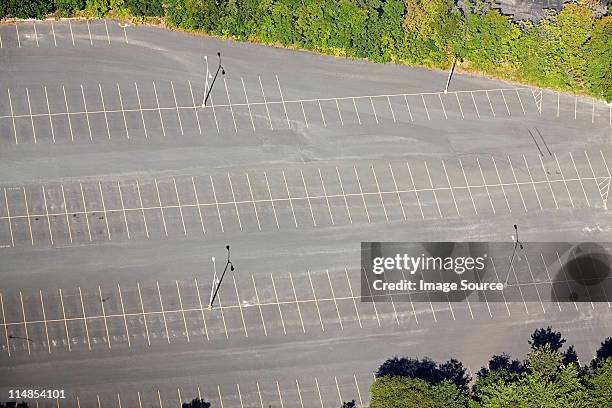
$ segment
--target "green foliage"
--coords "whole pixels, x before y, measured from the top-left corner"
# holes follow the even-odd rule
[[[169,26],[191,31],[198,31],[248,41],[254,41],[310,49],[329,54],[368,59],[375,62],[391,62],[447,69],[456,56],[459,68],[526,82],[539,86],[590,94],[612,102],[612,16],[601,16],[605,11],[598,0],[582,0],[567,2],[560,12],[550,11],[547,17],[536,23],[528,22],[517,23],[493,7],[494,0],[462,0],[458,6],[458,0],[27,0],[0,0],[0,17],[41,18],[54,11],[61,15],[72,15],[83,9],[92,15],[101,17],[109,13],[124,17],[161,16]]]
[[[27,18],[36,18],[41,19],[54,10],[54,5],[53,0],[29,0],[25,1],[21,0],[2,0],[0,6],[0,18],[9,17],[26,19]]]
[[[123,2],[129,13],[135,16],[162,16],[164,11],[162,5],[162,0],[124,0]]]
[[[65,16],[69,16],[73,14],[77,11],[84,9],[85,5],[85,0],[55,0],[54,5],[58,15]]]
[[[589,393],[596,406],[603,407],[608,407],[612,406],[612,357],[609,357],[602,361],[600,365],[588,379]]]
[[[86,0],[86,10],[87,10],[97,16],[100,17],[104,16],[110,9],[110,4],[109,0]]]
[[[371,394],[371,401],[369,406],[372,408],[456,408],[467,407],[468,398],[457,386],[447,381],[437,384],[430,384],[423,380],[403,377],[396,377],[383,376],[378,378],[372,385],[370,390]]]

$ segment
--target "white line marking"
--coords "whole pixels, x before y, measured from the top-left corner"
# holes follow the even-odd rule
[[[48,349],[48,353],[50,354],[51,352],[49,335],[45,309],[44,306],[44,302],[42,292],[40,289],[39,292],[41,303],[41,307],[43,318],[45,328],[45,332]]]
[[[300,407],[303,408],[304,408],[304,405],[300,389],[298,380],[296,379],[295,378],[296,384],[296,385],[300,402]]]
[[[433,193],[436,204],[439,214],[440,218],[444,218],[442,214],[440,206],[438,200],[435,187],[434,187],[430,173],[426,161],[424,161],[424,166],[425,166],[429,181],[430,181],[430,185]]]
[[[324,406],[321,393],[319,386],[319,384],[317,379],[315,376],[315,382],[317,390],[321,405],[321,408],[324,408]]]
[[[524,161],[527,169],[530,180],[540,208],[540,210],[544,210],[543,209],[535,184],[526,159],[525,155],[523,154]]]
[[[212,187],[213,195],[215,202],[216,210],[217,208],[218,217],[220,224],[220,226],[223,233],[224,231],[223,223],[222,221],[219,204],[217,198],[213,180],[211,174],[210,179],[211,185]]]
[[[159,283],[157,280],[156,284],[158,293],[158,295],[160,302],[160,307],[164,323],[165,330],[168,344],[170,344],[170,340],[167,323],[166,317],[163,305],[163,302],[160,289]]]
[[[219,125],[218,122],[216,114],[214,102],[212,94],[210,94],[211,108],[212,108],[213,116],[218,133],[220,133]]]
[[[404,220],[406,221],[407,219],[399,190],[396,180],[391,163],[388,163],[389,169],[392,176],[392,178],[397,195],[399,201],[403,216]]]
[[[137,288],[138,290],[141,307],[142,313],[142,317],[144,322],[145,330],[147,338],[148,345],[151,346],[150,337],[148,329],[148,326],[146,318],[146,314],[142,297],[141,289],[138,281],[137,283]]]
[[[306,115],[303,103],[304,102],[300,101],[301,108],[304,118],[307,130],[309,128],[309,124]]]
[[[286,336],[286,330],[283,316],[280,304],[277,293],[276,288],[272,274],[270,274],[271,279],[274,292],[277,306],[278,306],[279,314],[283,328],[283,331]]]
[[[163,136],[165,137],[166,135],[163,119],[160,106],[155,82],[153,80],[153,87],[156,101],[157,105],[157,109],[159,114],[160,121],[162,129]]]
[[[2,310],[2,312],[3,322],[7,347],[7,352],[9,357],[11,356],[9,339],[6,321],[4,307],[2,293],[0,293],[0,306]]]
[[[549,188],[551,194],[553,198],[555,204],[555,208],[558,209],[558,204],[556,198],[556,197],[552,188],[552,183],[551,185],[550,179],[548,175],[548,172],[545,167],[542,158],[540,154],[539,158],[543,172],[546,178]]]
[[[382,206],[385,216],[387,223],[389,220],[385,204],[383,198],[383,197],[378,180],[373,164],[372,163],[371,167],[374,177],[377,188],[378,194],[381,201]]]
[[[51,130],[53,143],[55,143],[55,137],[53,125],[51,116],[49,100],[48,99],[47,89],[45,85],[44,88],[45,95],[48,111],[48,116]]]
[[[71,352],[71,343],[69,334],[68,329],[66,316],[62,292],[61,288],[60,287],[59,292],[62,310],[63,319],[65,328],[65,330],[67,345],[69,352]]]
[[[281,408],[285,408],[284,407],[283,401],[278,381],[276,381],[276,383],[278,394],[280,400]]]
[[[427,114],[428,120],[431,120],[430,116],[426,103],[424,96],[424,94],[421,94],[422,100]]]
[[[495,208],[492,201],[492,198],[489,191],[488,185],[486,180],[481,166],[479,160],[478,156],[476,159],[481,175],[482,179],[483,179],[483,183],[485,186],[485,187],[492,209],[494,215],[496,213]]]
[[[378,124],[379,122],[375,107],[374,106],[372,97],[369,97],[370,103],[371,101],[371,106],[373,110],[373,113],[375,117],[376,123]]]
[[[449,187],[448,187],[451,193],[458,217],[460,214],[453,188],[450,181],[447,170],[445,164],[445,163],[442,159],[441,162],[447,181]]]
[[[491,157],[497,175],[498,177],[500,187],[501,185],[502,192],[506,202],[509,211],[511,214],[511,209],[506,193],[504,186],[504,184],[501,179],[500,172],[499,174],[498,168],[495,161],[494,157]]]
[[[390,98],[388,95],[387,98],[391,113],[392,113],[392,117],[395,124],[396,121],[396,118],[394,112],[394,111],[391,104]]]
[[[270,125],[271,129],[272,131],[273,129],[273,127],[269,110],[268,104],[266,99],[264,90],[260,76],[258,76],[259,81],[263,97],[266,110]]]
[[[28,354],[30,355],[31,353],[29,336],[27,326],[27,320],[26,318],[24,306],[22,293],[23,292],[19,291],[20,297],[21,306],[23,318],[23,322],[25,333],[25,338],[27,339],[26,344],[27,344]]]
[[[302,169],[300,167],[300,172],[304,187],[307,200],[311,214],[311,215],[313,222],[313,226],[317,226],[312,207],[310,198],[305,181]]]
[[[473,206],[476,215],[478,214],[474,199],[471,191],[470,185],[467,178],[466,173],[463,166],[461,159],[459,159],[459,163],[463,174],[464,175],[464,179],[466,183],[466,187],[469,193]]]
[[[351,283],[349,277],[347,268],[345,266],[345,272],[347,280],[347,281],[351,295],[353,301],[356,314],[360,328],[363,328],[358,309],[356,305],[356,302]]]
[[[178,282],[178,280],[175,280],[179,302],[182,318],[184,322],[184,324],[185,332],[188,344],[190,342],[189,331],[188,327],[187,326],[185,315],[185,311],[184,311],[182,299]]]
[[[67,97],[64,84],[63,86],[62,84],[62,88],[65,101],[66,113],[68,120],[71,136],[71,141],[74,142],[74,136],[71,121],[69,109],[67,99]]]
[[[31,240],[31,245],[34,246],[33,233],[32,234],[31,218],[29,213],[29,209],[25,187],[21,187],[23,192],[25,205],[28,222],[29,232]]]
[[[515,184],[519,192],[522,202],[524,206],[525,212],[527,212],[527,208],[521,191],[520,186],[518,182],[514,168],[511,161],[510,156],[507,156],[513,175],[515,182]]]
[[[408,169],[410,178],[416,198],[422,217],[422,219],[425,219],[424,214],[416,186],[410,166],[408,162],[406,162],[406,165]]]
[[[310,272],[310,270],[307,270],[307,274],[309,279],[310,284],[313,295],[313,299],[317,310],[318,317],[319,317],[322,330],[324,332],[325,330],[323,322],[320,311],[313,284]]]
[[[335,307],[336,308],[338,317],[339,323],[341,330],[343,330],[343,325],[338,306],[337,300],[335,296],[333,287],[328,269],[326,269],[326,272],[330,286],[332,297],[334,301]]]
[[[108,28],[106,18],[104,21],[107,38],[107,40],[109,45],[111,44]]]
[[[439,98],[442,108],[445,118],[446,119],[448,119],[447,113],[442,100],[441,95],[442,94],[438,93]]]
[[[83,190],[83,183],[79,183],[79,187],[81,188],[81,199],[83,202],[83,209],[85,212],[85,221],[87,224],[87,234],[89,235],[89,239],[91,242],[91,229],[89,225],[89,218],[87,208],[87,204],[85,204],[85,193]]]
[[[93,46],[93,42],[91,34],[90,26],[89,22],[89,18],[88,20],[87,18],[86,23],[88,31],[88,33],[90,41],[90,45]]]
[[[505,106],[507,110],[508,116],[512,116],[511,115],[505,96],[502,89],[501,91],[500,89],[500,92],[502,96]]]
[[[339,171],[338,167],[336,165],[336,171],[340,185],[342,193],[342,196],[344,200],[347,212],[349,219],[351,225],[352,223],[352,219],[350,211],[347,200],[342,181]]]
[[[585,197],[586,203],[587,201],[587,206],[590,207],[590,203],[583,184],[582,179],[579,173],[574,160],[573,156],[571,152],[569,152],[570,157],[577,175],[582,189]]]
[[[32,114],[32,110],[30,100],[29,91],[27,87],[26,88],[26,92],[28,104],[30,118],[32,130],[33,132],[34,144],[37,144],[37,141],[35,128]]]
[[[288,127],[289,128],[291,128],[290,122],[288,116],[285,102],[284,98],[280,84],[279,80],[278,75],[275,75],[279,90],[283,106],[287,121]]]
[[[252,188],[251,186],[250,179],[248,173],[246,173],[247,182],[248,184],[251,197],[252,203],[256,217],[258,228],[261,232],[261,226],[259,218],[258,213],[256,206]]]
[[[89,331],[88,327],[87,322],[86,312],[85,311],[83,298],[82,291],[80,287],[78,287],[79,291],[80,299],[81,302],[83,319],[85,327],[88,349],[91,350],[91,345]]]
[[[246,90],[246,89],[243,78],[241,76],[241,80],[243,88],[243,89],[245,96],[246,103],[248,108],[250,118],[252,125],[254,133],[255,131],[255,127],[253,118],[249,101],[248,100],[248,96]]]
[[[43,199],[45,207],[45,215],[47,220],[48,228],[50,239],[51,246],[55,245],[54,244],[53,236],[52,232],[51,221],[49,215],[47,202],[45,189],[43,184],[42,188],[43,198]],[[10,218],[9,220],[9,226],[10,224]]]
[[[318,171],[323,190],[323,193],[325,197],[329,213],[332,224],[333,225],[335,225],[334,220],[332,213],[331,208],[325,186],[320,168],[318,166]]]
[[[465,118],[463,110],[459,99],[458,94],[459,93],[455,92],[456,98],[460,111],[462,118]]]
[[[105,119],[108,136],[109,140],[111,140],[111,136],[110,131],[107,114],[107,109],[106,111],[104,100],[101,85],[99,82],[99,89],[102,105]]]
[[[572,197],[568,187],[567,181],[564,176],[556,154],[557,153],[553,153],[556,163],[564,183],[570,202],[570,203],[572,206],[573,209],[574,207],[574,205]]]
[[[205,317],[204,309],[202,304],[200,292],[197,280],[197,278],[194,278],[198,300],[202,317],[205,334],[208,341],[210,341],[209,334],[208,335],[207,325]]]
[[[407,98],[407,97],[405,94],[404,97],[405,101],[408,111],[411,121],[411,122],[415,122],[414,121],[409,104]]]
[[[280,228],[274,203],[274,200],[272,196],[270,187],[267,176],[267,174],[264,170],[264,175],[266,182],[267,187],[269,194],[270,200],[274,215],[276,224],[278,229]]]
[[[204,219],[202,214],[201,207],[196,187],[195,183],[194,176],[191,177],[193,189],[199,216],[201,223],[203,234],[206,234],[206,232],[204,224]]]
[[[496,115],[493,108],[489,95],[488,91],[485,91],[485,93],[487,97],[489,104],[494,118],[495,116],[496,118]]]
[[[187,235],[186,228],[184,220],[182,208],[176,182],[176,180],[173,176],[173,181],[175,193],[177,198],[177,203],[179,208],[179,212],[185,236]]]
[[[240,229],[240,231],[243,231],[241,220],[239,212],[237,203],[234,192],[233,185],[231,179],[230,173],[229,172],[227,173],[230,187],[232,194],[232,195],[234,202],[235,209],[237,216],[238,221]]]
[[[252,273],[252,280],[258,306],[262,323],[263,331],[264,331],[264,335],[267,336],[267,331],[264,318],[261,304],[259,298],[255,282],[254,276]]]
[[[321,100],[317,100],[318,105],[320,110],[321,115],[324,126],[325,127],[326,127],[326,123],[322,109],[322,107],[320,101]]]
[[[119,181],[117,181],[117,185],[119,193],[121,206],[123,214],[126,230],[127,235],[128,239],[131,239],[130,236],[129,228],[127,218],[127,216],[124,204],[122,192],[121,187]]]
[[[344,126],[343,118],[342,117],[339,106],[338,99],[335,99],[335,101],[337,108],[339,116],[341,122],[341,126]]]
[[[10,88],[7,88],[9,102],[12,120],[14,135],[16,145],[18,145],[18,140],[16,130],[16,126],[15,119],[12,102],[10,91]]]
[[[189,90],[190,88],[190,93],[192,100],[193,105],[194,113],[196,120],[198,128],[200,134],[202,134],[202,131],[196,105],[192,87],[190,80],[188,80]]]
[[[130,138],[127,123],[124,106],[123,103],[120,88],[119,83],[117,83],[117,89],[120,102],[121,110],[123,118],[126,134],[127,139],[129,139]],[[180,118],[179,121],[180,123]]]
[[[243,325],[245,334],[245,337],[249,338],[248,337],[248,333],[244,317],[244,314],[242,309],[242,305],[238,291],[236,282],[235,277],[233,274],[232,277],[234,284],[237,299],[238,307],[240,312]]]
[[[168,236],[167,228],[166,223],[165,217],[162,204],[157,180],[155,177],[154,181],[156,189],[159,205],[160,203],[160,210],[162,221],[162,223],[164,227],[165,235]]]
[[[107,322],[107,319],[105,311],[104,302],[105,300],[103,299],[101,290],[100,286],[98,286],[99,292],[99,297],[103,314],[103,318],[105,327],[106,336],[108,344],[109,349],[111,349],[111,340],[109,334]]]
[[[64,188],[62,183],[61,185],[61,190],[63,201],[64,213],[67,223],[70,241],[71,245],[73,243],[73,239],[71,231],[71,224],[70,219],[68,215],[68,210],[66,202],[65,193]]]
[[[145,138],[148,139],[148,137],[145,120],[144,119],[144,113],[142,109],[141,99],[140,99],[138,87],[136,82],[134,82],[136,92],[141,116]],[[199,125],[199,120],[198,122],[198,127]],[[196,116],[197,118],[197,113]]]
[[[129,331],[128,332],[127,318],[125,312],[124,304],[120,287],[119,283],[117,286],[118,288],[119,297],[122,310],[123,317],[126,334],[128,345],[128,347],[131,347],[131,343]]]
[[[477,114],[478,118],[480,118],[480,114],[475,100],[474,95],[472,91],[470,91],[471,97],[472,100]]]
[[[18,28],[17,23],[15,23],[16,33],[17,34],[18,48],[21,48],[21,43],[20,41]]]
[[[83,99],[84,106],[87,122],[90,140],[91,141],[93,141],[92,133],[90,124],[89,115],[87,107],[83,84],[81,84],[82,97]]]
[[[237,132],[237,126],[233,109],[227,85],[226,79],[224,78],[223,78],[229,105],[235,129],[236,134]],[[178,112],[178,107],[177,110]]]
[[[303,331],[303,333],[306,333],[305,328],[299,303],[294,283],[292,277],[291,273],[289,270],[290,283],[291,281],[292,288],[294,295],[295,302],[297,307],[298,313]]]
[[[75,41],[72,28],[71,21],[72,20],[68,19],[70,33],[71,35],[72,42],[73,48],[75,45]]]
[[[356,114],[358,121],[359,125],[361,125],[362,124],[358,110],[356,105],[355,98],[352,98],[352,100]]]
[[[101,184],[101,182],[98,182],[101,197],[103,209],[104,216],[108,237],[110,242],[111,238],[111,235],[108,220],[108,215],[106,209],[103,192]]]
[[[368,221],[368,223],[371,223],[371,221],[369,213],[365,200],[365,198],[356,168],[355,164],[354,167],[354,171],[360,192],[360,193],[364,207]]]

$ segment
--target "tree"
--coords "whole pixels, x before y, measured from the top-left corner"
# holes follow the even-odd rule
[[[549,325],[546,329],[537,329],[531,334],[531,338],[528,342],[533,350],[540,348],[546,345],[549,345],[552,351],[558,351],[563,345],[567,340],[563,339],[561,333],[553,331]]]
[[[182,404],[182,408],[210,408],[211,406],[212,405],[208,402],[198,398],[194,399],[189,403],[184,403]]]
[[[608,407],[612,406],[612,357],[609,357],[604,360],[602,360],[592,375],[588,377],[589,394],[595,403],[594,406],[601,407]]]
[[[593,93],[604,98],[611,103],[612,99],[612,16],[606,16],[596,22],[586,51],[587,66],[585,76]]]
[[[418,379],[399,377],[392,377],[384,376],[376,379],[370,388],[371,394],[370,408],[393,408],[397,407],[406,408],[462,408],[467,407],[467,397],[456,385],[446,381],[436,384],[429,384],[425,381]]]
[[[600,366],[604,361],[612,356],[612,337],[608,337],[602,342],[600,346],[596,352],[595,358],[591,361],[591,367],[594,369]]]

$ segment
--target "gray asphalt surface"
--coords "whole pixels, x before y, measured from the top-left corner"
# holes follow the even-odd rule
[[[8,388],[40,386],[65,389],[68,397],[60,406],[99,406],[172,406],[200,394],[222,406],[340,406],[339,399],[367,403],[371,374],[386,357],[401,355],[439,359],[460,358],[474,374],[492,353],[508,352],[521,359],[528,350],[527,337],[536,328],[551,325],[575,345],[582,363],[590,360],[600,341],[612,334],[609,303],[562,304],[533,302],[440,304],[360,302],[359,242],[379,240],[480,240],[512,242],[512,223],[520,225],[521,240],[609,241],[612,236],[608,195],[612,160],[610,107],[600,102],[457,73],[444,95],[445,72],[344,60],[295,51],[221,41],[147,27],[121,27],[115,22],[57,22],[0,26],[0,248],[3,323],[0,330],[1,397]],[[227,276],[216,309],[206,310],[214,268],[223,269],[225,243],[230,243],[236,272]],[[214,72],[217,49],[222,52],[226,76],[218,78],[212,93],[213,106],[202,108],[205,54]]]

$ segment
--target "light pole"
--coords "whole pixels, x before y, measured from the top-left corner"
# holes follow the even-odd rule
[[[217,51],[218,60],[219,58],[218,65],[214,78],[210,73],[208,65],[208,61],[207,56],[205,56],[206,68],[207,73],[206,74],[205,91],[205,95],[204,100],[201,107],[206,107],[207,102],[219,72],[225,75],[225,71],[221,64],[221,53]],[[208,87],[208,80],[212,78],[212,83]]]
[[[456,56],[454,56],[453,62],[451,66],[444,91],[444,94],[447,94],[449,85],[451,80],[452,74],[453,74],[456,62]]]
[[[30,339],[26,337],[22,337],[10,335],[7,337],[10,339],[16,339],[25,340],[29,342],[33,343],[33,340]]]
[[[214,290],[212,291],[208,308],[210,310],[212,310],[214,301],[216,297],[229,265],[231,272],[235,269],[230,259],[230,246],[226,244],[227,256],[227,261],[222,274],[218,282],[216,278],[216,266],[214,273],[213,286]],[[213,256],[213,264],[215,267],[215,259]]]
[[[515,240],[513,252],[511,257],[506,279],[505,286],[507,286],[509,277],[510,271],[512,267],[515,256],[516,255],[517,247],[520,247],[521,250],[523,250],[523,245],[518,236],[518,228],[516,224],[514,224],[515,234]]]

